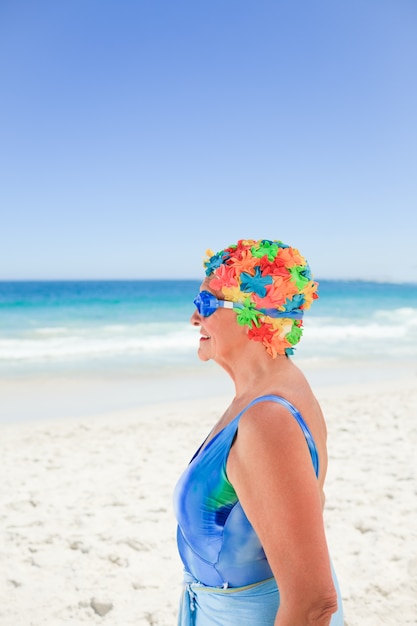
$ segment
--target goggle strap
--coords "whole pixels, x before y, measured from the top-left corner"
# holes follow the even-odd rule
[[[222,308],[232,309],[236,307],[236,303],[223,300],[225,301],[219,301],[219,306],[224,307]],[[239,305],[238,308],[240,308]]]
[[[277,311],[274,309],[259,309],[263,314],[275,318],[282,318],[299,319],[303,319],[303,311]]]

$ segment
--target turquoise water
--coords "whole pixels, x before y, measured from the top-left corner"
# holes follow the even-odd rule
[[[0,282],[0,375],[5,376],[33,372],[125,369],[136,372],[148,372],[191,367],[196,360],[199,332],[188,323],[193,310],[192,301],[199,288],[199,281],[171,281]],[[297,349],[297,357],[322,361],[328,359],[388,358],[417,359],[417,285],[389,284],[354,281],[324,281],[320,283],[320,297],[306,314],[304,336]]]

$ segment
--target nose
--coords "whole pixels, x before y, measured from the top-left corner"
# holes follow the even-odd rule
[[[191,324],[194,326],[200,326],[201,324],[201,317],[196,308],[190,319]]]

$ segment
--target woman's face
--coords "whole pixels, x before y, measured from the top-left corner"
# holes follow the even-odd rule
[[[246,329],[238,324],[236,320],[236,310],[220,308],[208,317],[201,316],[196,308],[191,318],[191,323],[195,326],[200,326],[200,339],[198,351],[198,355],[201,360],[206,361],[212,359],[222,364],[225,360],[232,358],[234,353],[238,348],[243,338],[247,337]],[[216,296],[220,300],[224,299],[223,293],[210,288],[211,277],[207,277],[200,286],[200,291],[208,291]]]

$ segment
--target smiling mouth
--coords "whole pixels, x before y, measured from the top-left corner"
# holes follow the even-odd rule
[[[211,337],[208,335],[206,335],[202,334],[200,338],[200,341],[206,341],[210,339]]]

